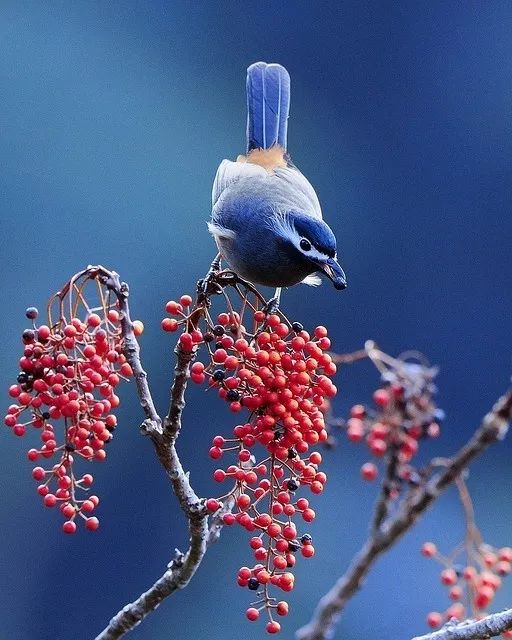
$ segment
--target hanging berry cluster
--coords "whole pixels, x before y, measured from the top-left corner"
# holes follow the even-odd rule
[[[88,530],[95,531],[100,523],[92,513],[99,503],[99,497],[88,494],[94,478],[90,473],[76,474],[76,462],[104,461],[107,455],[106,446],[112,438],[118,420],[112,412],[119,404],[116,388],[122,380],[132,375],[132,371],[123,354],[119,312],[111,294],[95,272],[86,271],[74,277],[49,302],[47,324],[37,324],[38,312],[33,306],[25,312],[32,325],[22,332],[23,351],[17,382],[8,389],[13,402],[9,407],[3,423],[17,436],[24,436],[29,428],[39,435],[40,445],[28,451],[28,461],[40,463],[32,469],[32,476],[38,483],[37,491],[46,507],[58,507],[65,520],[62,527],[65,533],[75,533],[77,520],[83,519]],[[136,334],[142,333],[142,323],[135,321],[133,329]]]
[[[420,354],[408,353],[398,358],[393,358],[377,349],[373,343],[369,342],[365,351],[355,358],[369,357],[381,373],[381,385],[373,394],[373,406],[354,405],[350,411],[350,418],[342,424],[346,427],[347,438],[354,443],[364,442],[374,458],[380,459],[384,457],[393,459],[393,477],[387,479],[396,485],[388,488],[392,494],[398,494],[402,482],[413,483],[417,480],[417,475],[409,463],[418,452],[420,439],[437,437],[440,432],[440,422],[444,416],[444,412],[437,407],[434,400],[436,388],[433,382],[438,370],[428,365]],[[361,466],[361,475],[364,480],[373,481],[378,475],[378,466],[372,462],[367,462]],[[336,360],[348,362],[347,356],[341,356]]]
[[[466,530],[464,542],[456,547],[449,556],[442,555],[433,542],[427,542],[422,545],[421,552],[424,557],[436,559],[443,567],[440,573],[440,581],[448,590],[448,596],[452,603],[443,613],[432,611],[427,616],[427,624],[434,629],[453,619],[461,621],[467,618],[480,619],[487,615],[486,610],[493,600],[497,591],[502,586],[502,579],[512,572],[512,547],[497,548],[485,543],[475,523],[473,505],[466,485],[462,478],[458,478],[456,482],[462,506],[464,511]],[[512,631],[503,632],[503,638],[512,638]]]
[[[246,413],[229,436],[215,435],[208,455],[218,461],[228,455],[232,459],[212,474],[216,482],[232,482],[231,488],[220,497],[207,499],[207,509],[213,513],[231,503],[234,510],[223,514],[224,525],[238,524],[252,534],[249,544],[255,563],[240,568],[237,578],[238,585],[254,592],[254,599],[245,616],[255,622],[265,610],[267,633],[278,633],[281,627],[275,617],[288,615],[288,603],[271,595],[271,586],[286,593],[294,588],[293,568],[297,554],[309,559],[315,552],[310,533],[300,531],[294,519],[307,523],[314,521],[315,513],[306,497],[296,495],[301,489],[315,495],[323,491],[327,475],[318,469],[323,457],[311,448],[327,439],[323,410],[327,399],[336,395],[336,388],[330,378],[337,370],[327,350],[331,347],[326,328],[318,326],[311,336],[300,323],[290,323],[279,314],[268,315],[242,297],[242,309],[237,313],[227,298],[228,310],[214,318],[207,312],[204,316],[204,325],[200,328],[189,296],[182,296],[179,302],[171,300],[165,307],[170,316],[162,321],[163,330],[171,331],[184,327],[179,342],[184,350],[202,347],[207,362],[195,362],[191,368],[191,379],[215,391],[233,413]]]

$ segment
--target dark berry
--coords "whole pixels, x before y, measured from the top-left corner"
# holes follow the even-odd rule
[[[287,482],[287,486],[288,490],[293,492],[297,490],[299,487],[299,483],[294,479],[289,479]]]
[[[257,579],[253,577],[251,577],[248,582],[248,585],[247,585],[250,590],[257,590],[259,587],[259,583]]]
[[[27,307],[25,314],[28,319],[36,319],[38,315],[38,311],[37,308],[33,307],[29,307],[28,309]]]
[[[24,343],[29,343],[34,341],[35,339],[35,331],[31,329],[27,329],[23,331],[22,335],[22,339]]]
[[[443,409],[437,408],[434,412],[433,416],[436,422],[442,422],[447,417]]]
[[[214,371],[213,375],[213,379],[216,381],[222,381],[225,377],[225,373],[223,370],[217,369],[219,370]]]
[[[27,382],[29,377],[27,373],[23,372],[21,372],[17,377],[17,381],[19,384],[23,384]]]
[[[297,541],[299,540],[293,540],[288,542],[288,547],[290,552],[296,552],[300,547],[300,543]]]
[[[240,399],[240,395],[238,391],[234,390],[229,390],[226,395],[226,399],[231,402],[235,402],[239,400]]]
[[[297,456],[297,452],[292,448],[290,448],[288,452],[288,457],[289,459],[293,459]]]
[[[209,343],[213,341],[214,339],[214,337],[212,333],[208,332],[203,335],[203,339],[205,343]]]
[[[215,325],[213,329],[213,335],[219,337],[223,335],[225,331],[223,326],[221,325]]]
[[[48,412],[43,412],[41,415],[44,420],[46,420],[50,419],[50,413]]]
[[[293,321],[292,326],[293,331],[298,333],[302,331],[303,331],[304,328],[302,324],[298,322],[294,322]]]
[[[312,543],[312,536],[309,534],[303,534],[300,539],[301,543],[304,544],[308,544]]]

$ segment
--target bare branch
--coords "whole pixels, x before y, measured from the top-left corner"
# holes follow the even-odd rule
[[[421,636],[416,637],[411,640],[484,640],[498,636],[504,632],[512,629],[512,608],[498,613],[492,614],[478,621],[472,620],[468,620],[459,624],[447,624],[440,630]]]
[[[448,486],[453,483],[465,468],[490,445],[504,437],[512,416],[512,390],[502,396],[484,419],[469,441],[456,453],[445,468],[424,485],[412,491],[410,498],[403,503],[397,514],[377,531],[372,533],[346,572],[321,599],[310,623],[298,630],[296,635],[299,640],[324,640],[332,636],[334,627],[346,603],[360,588],[364,579],[380,555],[392,546],[414,525],[417,520]]]
[[[194,352],[186,352],[177,345],[176,352],[177,356],[168,414],[163,422],[155,408],[147,380],[147,375],[142,366],[139,346],[133,331],[128,301],[129,287],[120,281],[118,274],[108,271],[102,267],[90,267],[91,277],[100,276],[103,282],[117,297],[121,316],[121,325],[124,342],[124,353],[133,370],[139,399],[146,417],[141,430],[150,437],[158,457],[170,480],[175,494],[188,521],[190,534],[190,547],[184,554],[177,550],[165,573],[145,592],[133,602],[126,605],[113,617],[105,629],[97,636],[96,640],[116,640],[132,629],[167,597],[177,590],[186,586],[194,574],[204,555],[209,534],[206,509],[203,500],[196,495],[182,466],[174,444],[180,432],[182,412],[185,406],[185,394],[191,362],[194,358]],[[220,530],[220,524],[216,523],[215,538]]]

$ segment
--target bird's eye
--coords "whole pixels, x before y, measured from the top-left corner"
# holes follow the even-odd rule
[[[302,238],[300,242],[300,247],[303,251],[307,252],[311,250],[312,246],[310,242],[307,239],[303,238]]]

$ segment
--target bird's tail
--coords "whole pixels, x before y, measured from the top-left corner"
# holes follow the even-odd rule
[[[287,150],[287,131],[290,100],[290,77],[286,69],[278,64],[269,64],[262,62],[258,62],[251,65],[247,71],[247,105],[248,109],[247,132],[247,152],[257,149],[268,149],[276,144]]]

